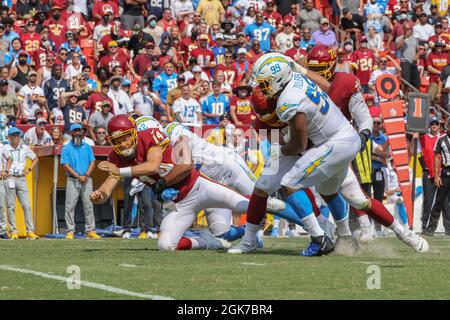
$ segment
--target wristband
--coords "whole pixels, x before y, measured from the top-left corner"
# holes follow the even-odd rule
[[[128,167],[124,168],[120,168],[119,171],[120,176],[125,177],[132,177],[132,172],[131,167]]]

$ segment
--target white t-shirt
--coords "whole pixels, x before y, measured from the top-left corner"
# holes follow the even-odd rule
[[[293,47],[293,39],[295,35],[294,33],[290,33],[289,35],[283,32],[281,33],[279,33],[275,38],[276,45],[278,46],[278,51],[284,53],[289,49]]]
[[[47,145],[51,144],[52,140],[51,136],[50,135],[47,131],[44,131],[44,132],[40,138],[37,136],[36,131],[36,127],[32,127],[34,128],[31,128],[25,133],[23,138],[24,142],[28,144],[29,145]]]
[[[55,125],[65,125],[64,116],[60,108],[58,107],[54,107],[51,112],[51,116]]]
[[[22,101],[23,111],[28,120],[35,120],[35,111],[41,108],[39,106],[37,103],[33,103],[31,100],[32,97],[44,97],[44,92],[42,88],[37,86],[33,88],[32,88],[27,84],[20,89],[18,93],[18,98]]]
[[[132,95],[131,99],[134,109],[134,110],[138,115],[143,116],[150,116],[154,114],[154,103],[152,99],[153,93],[149,93],[148,95],[145,95],[141,92],[136,92],[136,93]]]
[[[197,112],[202,112],[201,106],[200,106],[199,102],[192,98],[191,98],[187,100],[182,97],[181,97],[175,101],[173,105],[173,111],[175,114],[179,112],[180,116],[181,123],[188,123],[192,124],[198,122],[197,116]]]
[[[127,114],[133,112],[133,105],[130,98],[126,92],[121,89],[117,90],[117,91],[110,89],[107,94],[113,101],[113,105],[114,109],[116,115],[123,114]],[[119,107],[121,106],[122,108]]]
[[[73,81],[73,77],[75,77],[82,73],[83,66],[80,64],[78,69],[73,66],[73,64],[71,64],[66,68],[65,73],[67,79],[71,84]]]
[[[430,24],[420,25],[422,24],[418,24],[413,27],[413,37],[414,37],[421,41],[428,41],[429,38],[435,34],[434,28]]]
[[[12,175],[22,175],[25,168],[27,158],[33,161],[36,157],[36,154],[28,146],[21,142],[15,150],[9,143],[6,147],[8,153],[8,158],[10,157],[12,159],[12,163],[9,172]]]

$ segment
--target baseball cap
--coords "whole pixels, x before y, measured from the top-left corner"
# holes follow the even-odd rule
[[[403,13],[399,15],[399,20],[406,20],[407,18],[407,14]]]
[[[28,53],[26,51],[22,50],[21,49],[18,53],[18,56],[24,55],[28,56]]]
[[[325,23],[329,24],[329,20],[326,18],[322,18],[320,24],[325,24]]]
[[[349,8],[345,7],[342,9],[342,13],[345,15],[349,13],[350,12]]]
[[[225,113],[223,114],[219,117],[220,122],[221,121],[227,119],[229,120],[230,119],[228,115],[228,114]]]
[[[201,72],[202,71],[201,67],[197,66],[194,66],[192,70],[192,72]]]
[[[437,23],[436,21],[435,27],[439,26],[442,27],[442,22],[438,21]]]
[[[299,35],[295,35],[293,39],[294,40],[300,40],[303,38]]]
[[[7,85],[9,84],[8,80],[0,79],[0,86]]]
[[[433,122],[435,122],[439,123],[439,121],[437,117],[435,116],[434,116],[430,118],[429,122],[430,126]]]
[[[209,38],[207,34],[202,34],[199,36],[199,40],[209,40]]]
[[[221,33],[217,33],[215,37],[216,41],[218,39],[224,39],[223,34]]]
[[[70,126],[70,131],[81,130],[82,130],[82,125],[78,123],[75,123]]]
[[[147,19],[147,21],[150,21],[154,19],[154,20],[158,20],[156,16],[154,15],[149,15]]]
[[[122,86],[130,86],[131,84],[131,83],[128,79],[124,79],[122,82]]]
[[[177,80],[185,80],[185,76],[183,74],[179,74],[181,75],[178,75]]]
[[[243,32],[239,32],[238,35],[238,37],[243,36],[244,37],[247,35]]]
[[[51,9],[52,11],[55,10],[62,10],[61,6],[57,5],[53,5]]]
[[[366,36],[362,36],[361,41],[362,42],[368,42],[368,40]]]
[[[287,25],[292,25],[293,24],[291,20],[292,19],[290,19],[287,17],[286,17],[283,22],[285,26],[286,25],[289,24]]]
[[[111,104],[109,100],[103,100],[102,102],[102,106],[106,106],[107,105],[111,106]]]
[[[36,120],[36,124],[38,125],[42,123],[48,124],[46,123],[48,123],[46,119],[42,117],[41,117]]]
[[[108,47],[115,46],[117,47],[118,45],[117,41],[109,41],[108,43]]]
[[[33,70],[32,70],[28,73],[28,77],[32,77],[30,76],[35,75],[37,76],[37,72]]]
[[[17,134],[21,135],[23,134],[22,130],[18,129],[20,128],[15,127],[12,127],[8,130],[8,134],[9,136]]]
[[[145,44],[146,49],[147,48],[154,48],[155,46],[155,44],[153,42],[149,41]]]
[[[237,54],[246,54],[247,52],[248,51],[244,48],[239,48],[237,52]]]
[[[135,24],[132,30],[134,31],[132,32],[138,32],[142,31],[142,26],[138,24]]]

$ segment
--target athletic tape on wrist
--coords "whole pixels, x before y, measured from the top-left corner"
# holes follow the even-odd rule
[[[121,168],[120,167],[119,172],[122,177],[132,177],[132,172],[131,167],[127,167],[125,168]]]

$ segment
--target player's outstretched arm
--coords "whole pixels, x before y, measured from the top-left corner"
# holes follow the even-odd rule
[[[118,184],[120,180],[120,177],[114,176],[110,175],[97,190],[93,191],[90,195],[90,199],[93,204],[102,204],[106,202],[110,196],[112,192]]]
[[[295,62],[293,62],[293,71],[298,72],[303,74],[309,79],[315,82],[321,89],[327,93],[329,92],[330,84],[326,79],[317,73],[313,71],[307,69],[299,64]]]

